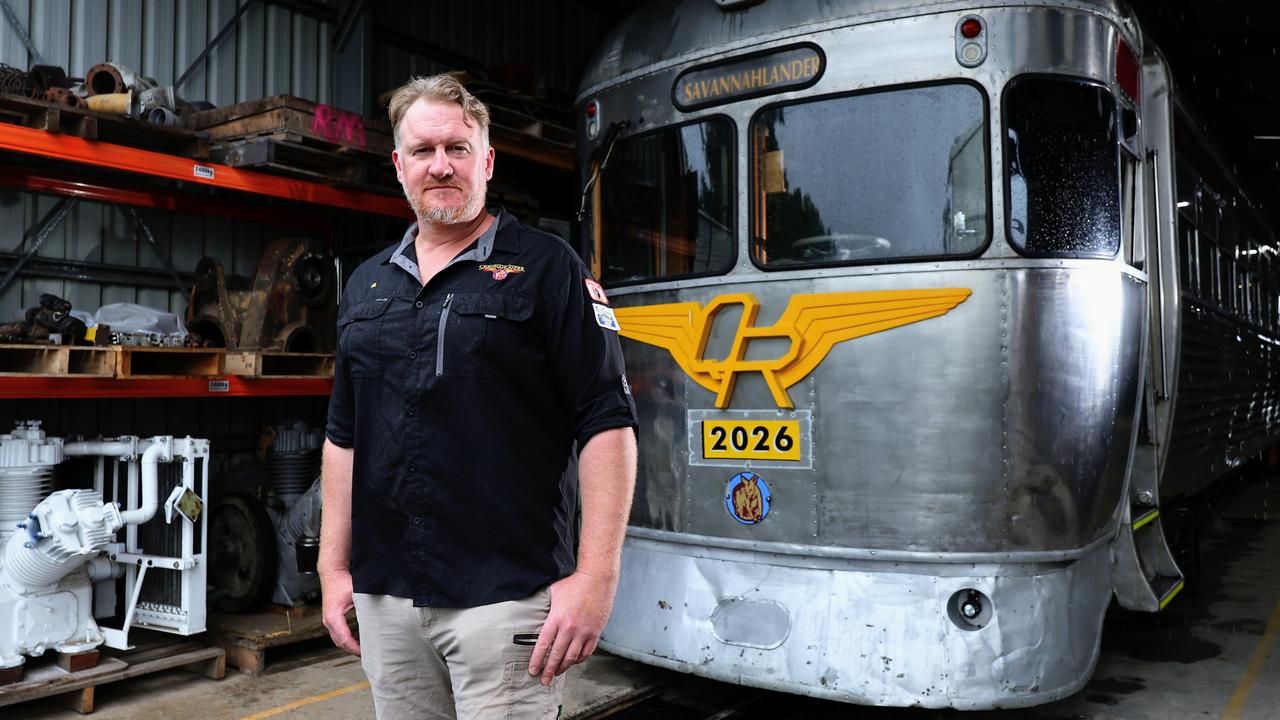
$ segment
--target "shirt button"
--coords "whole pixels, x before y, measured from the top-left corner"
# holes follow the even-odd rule
[[[415,416],[416,414],[416,409],[411,408],[406,413],[410,416]]]
[[[417,516],[413,516],[412,519],[412,524],[416,526],[421,524],[421,518]]]
[[[423,301],[416,301],[415,303],[415,307],[418,308],[422,308],[424,305]]]
[[[410,464],[408,467],[409,472],[414,472],[416,471],[416,467],[414,464]]]
[[[408,355],[410,359],[415,359],[416,357],[416,352],[414,351],[410,351]]]

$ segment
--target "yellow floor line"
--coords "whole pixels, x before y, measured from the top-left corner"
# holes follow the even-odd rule
[[[1259,675],[1266,666],[1278,632],[1280,632],[1280,602],[1278,602],[1249,665],[1237,685],[1222,715],[1222,720],[1243,720],[1245,706],[1253,687]]]
[[[353,692],[369,688],[370,684],[367,680],[353,685],[316,695],[252,715],[245,716],[240,720],[260,720],[282,714],[291,710],[302,707]]]

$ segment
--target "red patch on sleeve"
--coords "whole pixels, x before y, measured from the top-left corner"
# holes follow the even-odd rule
[[[588,293],[593,301],[603,304],[608,305],[609,301],[602,286],[597,282],[588,278],[584,280]]]

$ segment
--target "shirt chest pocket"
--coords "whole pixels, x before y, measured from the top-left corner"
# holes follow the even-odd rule
[[[437,368],[438,374],[449,376],[502,378],[519,376],[541,365],[544,355],[543,345],[533,319],[534,299],[528,296],[502,293],[457,293],[452,297],[441,338],[441,351]]]
[[[339,350],[346,359],[349,372],[352,377],[381,377],[384,372],[382,360],[380,339],[382,322],[391,303],[390,299],[375,299],[356,304],[347,309],[337,320]]]

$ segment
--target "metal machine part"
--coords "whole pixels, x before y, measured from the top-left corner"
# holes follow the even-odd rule
[[[97,457],[93,489],[61,490],[40,500],[5,538],[0,563],[0,616],[14,620],[0,627],[0,668],[22,665],[26,656],[37,656],[52,648],[65,653],[84,652],[105,643],[114,648],[127,648],[130,628],[139,627],[185,635],[204,631],[204,526],[202,509],[207,489],[207,466],[207,441],[160,436],[142,440],[133,437],[70,443],[44,437],[35,423],[27,423],[0,439],[0,452],[7,470],[35,467],[46,468],[70,456]],[[122,628],[101,628],[94,618],[116,614],[115,584],[123,575],[127,597]],[[159,574],[152,583],[143,582],[154,567]],[[127,527],[124,542],[117,542],[116,533]],[[6,493],[8,508],[19,494]],[[42,479],[30,484],[44,488]]]
[[[133,91],[140,91],[154,87],[155,81],[139,76],[127,68],[119,64],[110,62],[104,62],[93,66],[86,72],[84,83],[86,93],[90,96],[105,94],[115,94]]]
[[[26,519],[30,510],[52,491],[55,466],[63,461],[63,440],[56,437],[50,438],[41,430],[39,421],[19,421],[11,433],[0,435],[0,540],[13,531],[18,523]]]
[[[87,651],[103,643],[105,637],[92,616],[92,592],[87,573],[80,569],[109,545],[125,521],[114,504],[103,502],[100,494],[90,490],[66,490],[57,492],[40,502],[19,526],[22,531],[10,534],[4,545],[4,554],[0,564],[0,608],[15,621],[10,632],[0,632],[0,668],[17,666],[25,662],[24,655],[38,656],[50,648],[66,653]]]
[[[273,243],[264,250],[252,281],[227,275],[217,258],[203,258],[198,264],[185,319],[187,329],[205,339],[209,346],[254,349],[274,349],[297,352],[323,352],[334,348],[335,297],[337,285],[336,271],[330,255],[313,247],[311,241],[283,239]]]
[[[318,597],[320,588],[314,565],[318,547],[321,511],[320,450],[325,438],[322,429],[309,429],[304,421],[298,420],[275,427],[275,437],[266,454],[267,467],[276,502],[267,507],[275,529],[278,558],[272,601],[281,605],[298,606]]]
[[[0,324],[0,342],[48,342],[55,341],[59,344],[76,344],[84,339],[87,329],[83,321],[71,315],[72,306],[70,302],[50,293],[41,293],[37,307],[26,309],[24,321]]]
[[[319,597],[320,588],[316,565],[319,542],[320,524],[322,505],[322,482],[316,477],[309,489],[290,504],[287,511],[280,513],[272,509],[267,510],[275,523],[276,541],[278,556],[276,580],[271,601],[281,605],[298,606]]]
[[[209,534],[211,558],[209,602],[220,611],[232,613],[242,612],[265,600],[276,574],[278,554],[272,518],[255,496],[243,493],[232,493],[222,498],[212,510]]]
[[[323,430],[309,430],[305,422],[299,420],[275,428],[275,436],[266,454],[266,463],[275,496],[285,508],[291,507],[297,499],[311,487],[320,471],[320,449],[324,439]]]

